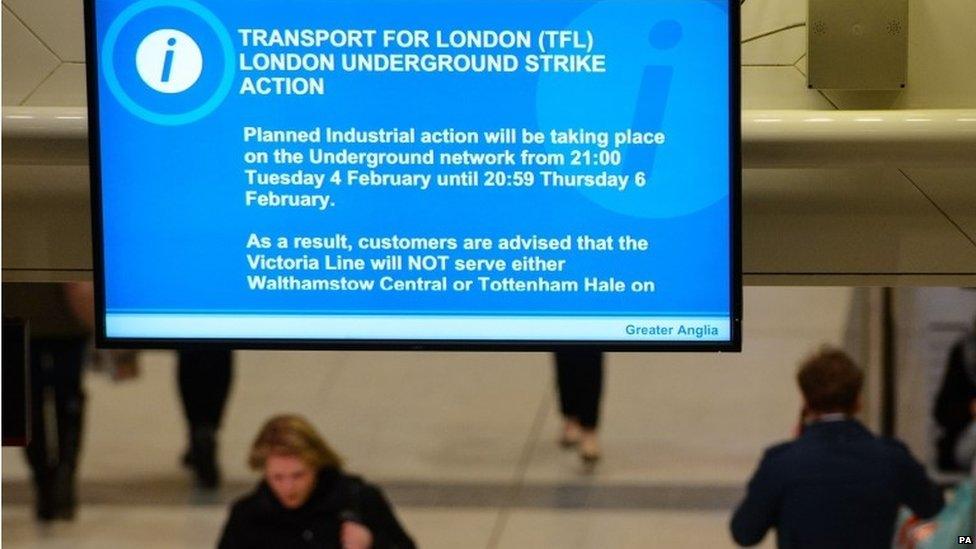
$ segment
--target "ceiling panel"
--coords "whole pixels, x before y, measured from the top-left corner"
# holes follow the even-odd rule
[[[85,58],[84,45],[84,26],[83,1],[76,0],[4,0],[4,4],[10,9],[63,61],[83,62]]]
[[[63,63],[55,71],[30,97],[24,104],[28,106],[54,106],[83,107],[87,106],[86,91],[86,65],[79,63]]]
[[[34,36],[7,8],[2,7],[2,65],[4,76],[2,80],[3,105],[19,105],[50,75],[60,63],[59,59]]]
[[[807,109],[812,110],[833,109],[832,105],[816,91],[808,89],[805,76],[794,66],[776,67],[755,67],[743,66],[742,71],[742,109]]]
[[[909,30],[910,35],[908,87],[897,104],[896,108],[960,108],[976,106],[976,65],[971,57],[976,50],[976,2],[969,0],[915,0],[911,4]]]
[[[875,170],[745,170],[744,175],[743,204],[743,260],[745,272],[772,274],[943,274],[976,273],[976,246],[948,220],[898,170],[879,169]]]
[[[806,51],[807,46],[806,39],[806,27],[801,27],[782,31],[741,45],[741,65],[793,65]]]
[[[807,0],[745,0],[741,7],[742,15],[741,33],[743,39],[782,28],[789,25],[807,21]]]
[[[956,224],[974,241],[976,241],[976,170],[965,169],[907,169],[903,170],[911,180]]]
[[[805,77],[808,75],[808,55],[803,55],[794,65],[801,74]]]
[[[37,166],[3,165],[2,228],[2,258],[5,281],[13,281],[26,270],[43,271],[48,274],[40,280],[52,280],[61,271],[90,270],[92,264],[90,215],[87,166]],[[27,280],[39,280],[28,276]]]

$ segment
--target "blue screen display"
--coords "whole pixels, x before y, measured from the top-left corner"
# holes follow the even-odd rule
[[[680,343],[720,348],[736,341],[739,294],[737,264],[733,99],[729,3],[724,0],[354,0],[94,0],[91,78],[96,86],[97,197],[104,335],[111,341],[215,340],[305,342],[457,342],[518,343],[579,341],[656,346]]]

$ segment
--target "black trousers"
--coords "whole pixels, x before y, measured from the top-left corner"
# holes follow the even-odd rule
[[[232,350],[180,350],[178,354],[178,382],[184,412],[191,431],[200,428],[217,430],[220,426],[232,379]]]
[[[603,354],[598,351],[576,350],[563,350],[555,353],[557,386],[559,394],[561,412],[564,417],[576,418],[585,429],[594,429],[598,426],[600,404],[603,385]]]
[[[74,482],[81,445],[85,397],[81,385],[81,370],[85,345],[85,338],[65,339],[32,338],[30,342],[31,441],[25,449],[39,497],[39,505],[74,506]],[[50,493],[58,485],[62,491],[56,494]],[[50,501],[51,496],[61,498],[63,501]]]

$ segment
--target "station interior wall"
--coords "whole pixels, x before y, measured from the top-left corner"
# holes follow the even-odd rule
[[[971,189],[976,170],[965,168],[866,167],[862,169],[748,170],[744,173],[743,223],[746,279],[776,283],[781,274],[791,285],[836,285],[840,273],[853,286],[874,286],[885,280],[881,275],[925,273],[924,285],[952,285],[950,273],[976,273],[976,193]],[[914,0],[911,5],[909,29],[909,85],[903,92],[816,91],[806,87],[806,0],[745,0],[742,5],[742,104],[744,109],[943,109],[976,107],[976,65],[970,61],[976,46],[976,4],[968,0]],[[84,106],[86,101],[82,8],[80,0],[2,0],[3,106]],[[83,270],[90,267],[90,252],[84,245],[64,248],[47,244],[83,235],[90,240],[86,196],[77,189],[87,184],[87,167],[3,165],[3,262],[19,261],[26,252],[41,266],[66,261]],[[852,291],[843,329],[862,343],[863,360],[875,374],[878,366],[879,300],[876,290]],[[911,416],[925,403],[917,385],[907,382],[899,390],[901,411]],[[920,421],[901,421],[898,432],[920,450],[926,446]],[[877,423],[877,378],[869,379],[869,422]],[[45,192],[22,192],[24,183],[44,185]],[[746,323],[764,315],[762,310],[746,311]]]

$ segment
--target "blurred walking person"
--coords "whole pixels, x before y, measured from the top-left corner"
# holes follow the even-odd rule
[[[556,382],[563,423],[559,441],[564,448],[576,448],[584,464],[592,466],[601,458],[601,452],[597,432],[603,387],[604,369],[602,352],[588,349],[578,349],[564,348],[555,353]]]
[[[969,471],[973,465],[973,459],[976,454],[976,318],[972,330],[956,342],[950,350],[941,386],[936,398],[934,416],[942,431],[937,444],[937,456],[939,468],[950,471]]]
[[[3,283],[3,315],[27,320],[29,333],[30,402],[30,441],[26,449],[36,496],[36,517],[42,521],[74,519],[77,507],[76,476],[81,450],[86,399],[82,385],[82,367],[88,356],[95,323],[93,285],[89,282],[67,283]],[[120,379],[133,376],[135,371],[135,351],[118,351],[104,354],[105,358],[113,362],[113,377]]]
[[[233,375],[233,355],[230,349],[204,349],[186,348],[178,351],[177,377],[180,396],[185,418],[187,423],[188,445],[183,458],[183,464],[193,471],[196,485],[204,489],[216,489],[221,481],[218,450],[218,435],[229,394]]]
[[[238,500],[233,506],[219,542],[219,549],[299,548],[342,549],[415,549],[415,544],[399,523],[386,499],[378,488],[357,477],[344,472],[341,459],[303,417],[292,415],[282,415],[271,418],[262,428],[252,446],[249,461],[250,468],[262,472],[263,478],[254,491]]]
[[[776,528],[778,547],[796,549],[890,549],[899,507],[905,505],[923,520],[935,516],[945,504],[940,489],[930,480],[921,464],[913,458],[906,446],[896,440],[876,437],[854,418],[860,407],[863,373],[846,354],[838,350],[826,349],[806,360],[799,369],[797,379],[804,401],[804,424],[798,439],[767,449],[747,489],[747,493],[731,519],[731,534],[738,545],[749,546],[760,543],[769,529]]]

